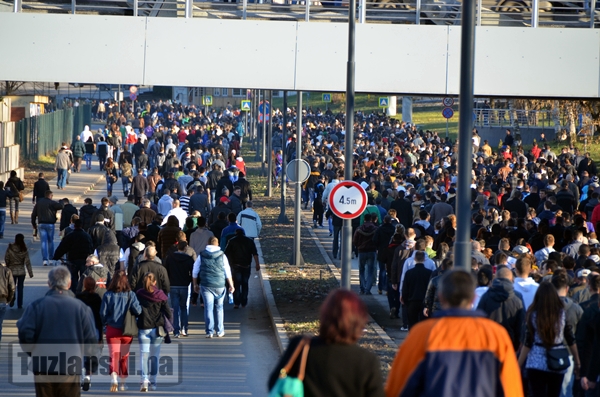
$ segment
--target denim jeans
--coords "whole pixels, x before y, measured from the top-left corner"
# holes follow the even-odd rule
[[[206,335],[212,335],[215,331],[215,325],[214,312],[216,309],[216,334],[224,334],[223,313],[223,302],[226,291],[225,287],[221,287],[217,288],[201,286],[201,293],[204,300],[205,308],[204,306],[205,328]]]
[[[398,315],[400,309],[399,292],[399,291],[393,289],[391,281],[388,278],[387,283],[387,294],[388,302],[390,310],[394,309],[394,314]]]
[[[67,169],[59,169],[61,168],[57,169],[58,176],[57,181],[57,186],[60,188],[65,188],[67,180],[67,176],[68,174]]]
[[[248,282],[250,277],[251,271],[251,267],[245,268],[235,267],[237,268],[232,268],[232,275],[234,283],[235,290],[233,295],[234,299],[234,304],[240,306],[238,305],[246,306],[248,302]]]
[[[87,153],[85,154],[84,155],[84,161],[85,159],[87,169],[91,169],[92,163],[92,155],[88,153]]]
[[[570,366],[568,367],[567,371],[564,376],[561,390],[560,397],[573,397],[573,386],[575,378],[574,373],[574,360],[572,355],[569,355]]]
[[[181,329],[187,333],[188,329],[189,301],[189,286],[171,286],[170,294],[171,306],[173,308],[174,320],[173,318],[174,334],[176,335],[180,334]]]
[[[18,276],[13,276],[14,281],[15,285],[16,291],[15,290],[17,303],[18,308],[22,308],[23,306],[23,293],[24,287],[25,275],[22,275]]]
[[[55,224],[39,224],[38,229],[41,242],[43,260],[51,260],[54,255],[54,238]]]
[[[0,210],[0,238],[3,238],[5,226],[6,216],[6,208],[4,208]]]
[[[333,250],[332,248],[334,258],[339,258],[341,257],[341,253],[339,252],[340,244],[340,238],[341,234],[342,226],[333,226]]]
[[[378,261],[379,269],[378,286],[378,290],[382,291],[386,290],[387,286],[387,285],[386,262],[382,261]]]
[[[0,340],[1,342],[2,332],[2,326],[3,322],[6,312],[7,308],[7,304],[5,303],[0,303]]]
[[[370,294],[371,288],[373,284],[374,280],[374,276],[376,269],[375,265],[376,257],[376,252],[359,252],[358,258],[359,260],[359,270],[360,290],[362,293],[366,293]]]
[[[130,190],[131,184],[129,181],[129,177],[123,177],[121,178],[122,182],[124,195],[126,196],[128,195]]]
[[[112,193],[113,188],[113,184],[108,176],[106,177],[107,187],[107,192],[111,192]]]
[[[140,347],[141,371],[141,382],[148,381],[155,385],[158,372],[158,362],[160,354],[161,345],[163,341],[163,337],[159,336],[156,328],[151,329],[138,329],[138,336]]]

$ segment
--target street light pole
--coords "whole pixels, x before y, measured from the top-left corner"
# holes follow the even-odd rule
[[[345,155],[345,180],[352,180],[352,164],[353,158],[352,154],[353,136],[355,88],[355,46],[356,12],[356,0],[350,0],[349,10],[348,31],[348,54],[347,69],[346,92],[346,110]],[[346,218],[343,222],[342,236],[343,242],[342,247],[341,266],[342,278],[341,287],[347,289],[351,289],[351,265],[352,243],[352,220]]]
[[[294,179],[295,179],[295,202],[294,225],[294,255],[293,262],[296,266],[300,266],[304,263],[301,251],[301,193],[300,170],[299,164],[296,164]],[[296,144],[296,159],[301,159],[302,153],[302,91],[299,91],[297,97],[297,120],[296,137],[297,135]]]
[[[287,132],[287,91],[284,91],[283,104],[283,123],[282,130],[283,134],[282,143],[282,160],[281,183],[281,198],[280,213],[278,218],[277,223],[282,224],[289,224],[289,220],[286,214],[286,169],[287,163],[286,154]]]
[[[465,0],[463,3],[461,37],[461,53],[459,111],[460,111],[459,132],[458,180],[457,184],[456,205],[457,225],[456,238],[454,249],[455,264],[465,270],[470,271],[471,267],[471,247],[470,238],[471,216],[471,191],[470,187],[472,167],[472,141],[471,137],[473,124],[472,116],[473,112],[475,30],[475,0]]]
[[[273,137],[272,124],[273,122],[271,109],[269,112],[269,127],[268,136],[269,148],[267,162],[268,162],[267,173],[268,173],[267,178],[267,191],[266,196],[271,198],[272,194],[272,186],[273,164]],[[272,90],[269,90],[269,103],[272,103]]]

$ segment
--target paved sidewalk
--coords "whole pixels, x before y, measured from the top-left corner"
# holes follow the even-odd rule
[[[181,378],[177,385],[161,387],[159,378],[159,389],[151,394],[158,396],[265,396],[267,380],[280,355],[263,296],[261,280],[253,273],[250,280],[249,306],[235,311],[231,305],[225,304],[225,337],[209,339],[204,338],[204,322],[203,309],[199,306],[190,308],[190,337],[175,340],[167,347],[163,344],[163,351],[172,350],[173,345],[179,347],[181,367]],[[24,307],[47,292],[47,273],[51,267],[43,267],[39,241],[33,241],[30,217],[32,206],[30,193],[21,204],[19,225],[7,224],[4,239],[0,240],[0,260],[3,261],[7,245],[13,241],[16,233],[25,233],[33,266],[34,278],[25,280]],[[71,174],[70,183],[65,190],[53,190],[55,199],[67,197],[79,208],[86,197],[92,198],[94,205],[99,205],[101,198],[107,193],[103,175],[97,169],[98,161],[94,161],[94,170]],[[7,310],[2,333],[2,346],[0,352],[0,383],[3,388],[1,395],[20,396],[35,396],[33,385],[21,386],[12,385],[9,378],[11,371],[8,360],[9,343],[17,342],[16,322],[23,312],[15,308]],[[93,378],[90,392],[82,392],[82,395],[105,396],[109,394],[108,383],[94,382]],[[129,391],[118,393],[128,395],[139,394],[139,376],[129,377]],[[115,189],[113,193],[119,198],[119,204],[124,202],[122,189]],[[139,346],[136,338],[131,346],[139,358]],[[60,240],[56,226],[56,247]],[[56,187],[55,182],[50,181],[51,189]],[[103,354],[107,354],[108,348],[104,345]],[[57,318],[57,322],[69,320]],[[95,184],[92,191],[88,189]]]
[[[369,314],[396,344],[400,345],[408,333],[399,330],[402,324],[402,319],[389,319],[389,306],[385,290],[379,296],[376,284],[371,290],[374,295],[363,295],[361,296],[367,304],[369,309]],[[334,265],[339,269],[341,266],[341,259],[333,259],[333,237],[329,235],[328,223],[324,218],[323,228],[313,228],[313,214],[311,209],[305,209],[302,205],[302,215],[304,224],[312,231],[324,249],[325,253]],[[359,273],[358,258],[354,258],[352,261],[351,283],[353,292],[359,293]]]

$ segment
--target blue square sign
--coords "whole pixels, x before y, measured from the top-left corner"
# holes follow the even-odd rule
[[[331,101],[331,94],[327,93],[328,94],[323,94],[322,97],[322,101],[326,103],[330,103]]]
[[[380,97],[379,100],[379,107],[385,108],[389,106],[389,97]]]

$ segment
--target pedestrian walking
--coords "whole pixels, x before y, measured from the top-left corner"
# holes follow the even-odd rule
[[[43,171],[38,174],[38,180],[34,183],[33,192],[32,203],[35,204],[37,200],[43,198],[46,191],[50,190],[49,183],[45,180]]]
[[[233,295],[234,301],[234,309],[247,307],[248,302],[248,284],[251,273],[251,267],[252,259],[254,259],[256,272],[260,271],[260,265],[256,246],[252,238],[246,237],[244,229],[236,229],[234,238],[230,239],[224,252],[227,257],[231,267],[232,276],[234,283],[235,291]]]
[[[63,204],[59,202],[53,201],[53,191],[47,190],[44,198],[39,200],[35,205],[32,211],[31,218],[31,222],[35,233],[39,230],[39,235],[41,242],[42,249],[43,265],[47,266],[49,262],[54,256],[54,240],[55,224],[57,220],[56,212],[63,208]]]
[[[110,391],[115,392],[119,389],[123,391],[127,390],[126,381],[129,374],[128,369],[128,363],[130,350],[133,337],[128,335],[123,335],[123,331],[125,326],[125,316],[129,313],[138,316],[142,314],[142,308],[135,293],[131,290],[125,271],[118,271],[112,279],[107,291],[103,296],[100,313],[103,325],[106,327],[106,338],[109,350],[111,383]]]
[[[160,349],[165,336],[167,336],[165,329],[165,318],[172,322],[172,314],[168,302],[168,297],[162,290],[157,287],[157,280],[154,274],[150,272],[144,276],[143,282],[144,288],[140,289],[136,292],[142,311],[137,320],[138,328],[138,338],[140,346],[141,376],[141,383],[140,392],[155,391],[157,387],[158,366],[160,354]]]
[[[132,185],[133,179],[133,167],[130,161],[124,159],[119,165],[124,197],[128,197]]]
[[[60,259],[65,255],[67,259],[67,267],[70,269],[72,282],[71,291],[75,293],[80,275],[85,271],[87,257],[92,254],[94,250],[92,239],[82,228],[82,223],[80,219],[73,221],[74,230],[62,239],[53,256],[52,259],[56,261]]]
[[[86,152],[86,148],[84,143],[85,142],[81,140],[81,136],[77,135],[75,139],[71,146],[71,150],[73,154],[73,164],[74,172],[80,172],[81,168],[81,164]]]
[[[361,294],[371,295],[371,290],[376,272],[376,255],[377,245],[373,240],[377,227],[371,220],[371,214],[364,214],[364,224],[359,227],[354,234],[353,241],[353,245],[357,247],[358,251],[359,265],[360,293]]]
[[[49,363],[52,358],[64,355],[66,362],[72,362],[86,356],[88,352],[86,346],[97,344],[98,339],[92,311],[69,291],[71,280],[69,270],[62,265],[49,270],[48,281],[49,291],[41,298],[31,303],[17,322],[18,336],[21,347],[31,358],[33,377],[36,396],[40,397],[53,396],[68,396],[79,397],[81,390],[81,373],[69,373],[73,368],[61,365],[50,368],[43,363]],[[54,349],[50,353],[47,349],[50,344],[54,344]]]
[[[527,311],[525,340],[519,356],[519,365],[527,370],[527,383],[530,395],[534,397],[556,397],[560,396],[564,376],[570,364],[569,355],[569,349],[573,357],[575,368],[575,376],[578,377],[580,366],[580,361],[572,327],[566,320],[565,307],[555,288],[550,282],[540,283],[532,303]]]
[[[269,378],[268,387],[271,392],[277,390],[280,378],[287,376],[298,377],[304,384],[304,396],[352,397],[384,397],[383,384],[379,359],[375,354],[357,345],[368,319],[367,307],[354,292],[338,289],[331,292],[322,305],[320,311],[320,323],[318,336],[312,338],[299,336],[292,339]],[[283,391],[279,390],[279,395],[284,395]],[[335,356],[335,360],[329,359]]]
[[[234,285],[228,260],[219,246],[216,237],[211,237],[205,251],[201,252],[195,262],[192,275],[193,279],[194,289],[197,293],[201,293],[204,300],[204,305],[205,328],[206,338],[213,338],[216,329],[216,336],[221,337],[225,336],[223,317],[223,301],[226,294],[225,282],[227,281],[229,287],[226,289],[232,294],[235,290]],[[216,312],[216,322],[215,319],[214,312]]]
[[[2,239],[4,234],[6,218],[6,208],[7,200],[11,200],[12,193],[9,189],[5,188],[4,182],[0,181],[0,239]]]
[[[23,302],[24,284],[26,273],[32,278],[34,277],[30,260],[28,249],[25,243],[24,235],[20,233],[16,234],[14,243],[9,244],[5,254],[5,260],[6,266],[10,269],[14,279],[14,283],[16,287],[16,294],[10,302],[10,307],[14,307],[16,297],[18,310],[23,308]]]
[[[10,171],[10,176],[6,183],[6,187],[10,189],[11,195],[9,201],[11,224],[18,224],[19,210],[19,203],[23,201],[23,195],[24,185],[21,179],[17,175],[16,171]]]
[[[103,333],[103,327],[100,313],[102,298],[97,292],[97,285],[95,280],[93,277],[87,276],[82,281],[82,290],[75,296],[92,310],[98,341],[96,345],[92,347],[93,352],[92,355],[84,357],[84,371],[82,375],[82,391],[88,391],[91,385],[91,378],[92,374],[97,374],[98,366],[98,357],[100,354],[102,349]]]
[[[98,141],[96,145],[96,153],[98,157],[99,163],[99,170],[101,171],[105,170],[105,166],[109,152],[109,147],[106,141],[105,140],[104,136],[100,136]]]
[[[86,258],[85,269],[82,273],[77,285],[77,289],[76,290],[78,294],[85,291],[85,280],[90,277],[94,282],[94,291],[101,299],[103,296],[111,280],[109,271],[100,261],[96,255],[90,255]]]
[[[171,305],[173,309],[173,317],[174,335],[176,338],[188,336],[188,322],[189,310],[190,288],[192,281],[192,274],[194,263],[194,258],[185,252],[188,245],[186,241],[180,241],[177,245],[177,250],[169,255],[166,259],[166,265],[171,286],[170,299],[171,297]]]
[[[12,273],[8,267],[0,265],[0,342],[2,335],[2,326],[9,302],[11,302],[14,300],[15,290],[15,284],[14,279]]]
[[[117,174],[116,167],[112,159],[113,158],[108,158],[104,166],[103,171],[104,169],[107,185],[107,195],[108,197],[112,196],[113,184],[117,182],[118,178]]]
[[[72,164],[71,159],[67,151],[67,146],[63,145],[58,152],[56,157],[54,169],[57,173],[57,188],[62,191],[66,186],[67,182],[68,172]]]
[[[137,171],[137,175],[133,178],[132,183],[132,189],[131,193],[134,197],[134,203],[139,206],[142,202],[142,199],[148,194],[150,187],[147,178],[143,175],[144,169],[138,167]]]
[[[237,215],[237,224],[244,229],[246,237],[253,239],[258,238],[260,234],[262,227],[262,223],[260,217],[254,210],[252,201],[246,201],[246,208]]]
[[[93,140],[93,137],[89,137],[84,143],[85,148],[84,157],[83,157],[85,161],[87,170],[91,170],[92,164],[92,159],[95,152],[96,145],[95,144]]]

